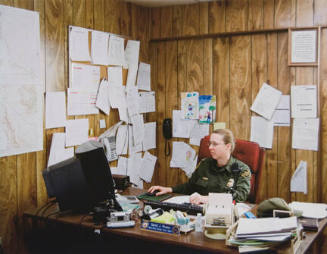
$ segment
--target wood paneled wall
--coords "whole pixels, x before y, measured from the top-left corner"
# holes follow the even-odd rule
[[[215,2],[151,9],[150,20],[150,56],[152,68],[152,85],[156,90],[157,101],[158,143],[158,168],[156,174],[156,183],[171,186],[188,180],[182,170],[168,167],[171,156],[164,155],[164,141],[160,128],[165,117],[172,117],[172,109],[180,109],[180,92],[197,91],[201,94],[214,94],[217,98],[217,109],[216,118],[218,122],[226,122],[227,127],[231,129],[237,138],[250,139],[250,120],[253,113],[250,108],[263,82],[266,82],[286,94],[290,94],[291,85],[306,85],[313,84],[319,86],[319,99],[320,134],[319,141],[320,147],[319,152],[291,149],[292,127],[274,127],[273,149],[267,149],[265,163],[260,181],[259,200],[275,197],[279,197],[288,201],[327,202],[327,174],[325,169],[327,165],[326,145],[327,141],[327,59],[327,29],[326,0],[220,0]],[[321,34],[320,53],[321,62],[319,67],[288,67],[288,35],[287,31],[253,33],[254,30],[283,29],[290,27],[308,27],[311,26],[322,26]],[[301,159],[308,162],[308,194],[290,193],[290,179]],[[326,231],[317,243],[309,253],[325,253],[327,250]],[[225,36],[208,36],[221,33],[225,33]],[[247,34],[237,35],[240,31],[247,31]]]
[[[319,94],[321,127],[320,134],[320,151],[316,152],[291,149],[291,127],[275,127],[273,148],[267,151],[259,195],[261,199],[277,196],[289,201],[294,200],[327,202],[327,173],[324,169],[327,164],[327,120],[325,116],[327,111],[327,30],[323,27],[321,37],[321,63],[319,73],[317,67],[288,67],[287,53],[288,37],[287,32],[278,32],[186,40],[159,41],[148,43],[149,38],[156,39],[179,36],[279,28],[327,25],[326,4],[324,0],[228,0],[190,5],[148,9],[128,4],[118,0],[0,0],[0,4],[38,11],[40,12],[42,73],[47,91],[64,91],[68,86],[68,71],[67,26],[72,25],[125,35],[141,41],[140,61],[151,62],[152,89],[156,91],[156,112],[146,115],[146,121],[157,121],[157,151],[158,161],[151,184],[174,185],[188,179],[181,170],[169,167],[170,157],[164,155],[164,140],[161,129],[163,118],[172,117],[172,109],[180,109],[180,91],[198,91],[202,94],[215,94],[217,98],[217,121],[224,121],[233,131],[238,138],[250,139],[250,107],[263,82],[267,82],[280,90],[285,94],[289,94],[291,85],[316,84],[320,73]],[[64,132],[63,128],[44,130],[44,151],[0,158],[0,235],[3,239],[5,253],[23,253],[21,240],[21,216],[24,210],[44,204],[47,199],[41,172],[46,166],[52,134],[56,132]],[[289,188],[290,178],[300,160],[306,160],[308,164],[308,187],[309,191],[307,195],[290,193]],[[118,121],[118,112],[112,111],[109,118],[102,114],[88,117],[96,135],[101,134],[98,125],[100,119],[105,119],[108,128]]]
[[[92,29],[124,35],[131,39],[141,40],[140,61],[148,62],[148,45],[149,31],[148,27],[149,9],[139,7],[117,0],[0,0],[0,4],[37,11],[40,13],[41,51],[42,73],[47,91],[65,91],[68,86],[68,46],[67,41],[69,25],[79,26]],[[21,214],[27,209],[42,205],[48,200],[41,172],[46,166],[53,132],[64,132],[64,127],[56,129],[44,130],[44,151],[0,158],[0,234],[6,254],[17,253],[24,253],[22,239]],[[117,122],[119,118],[117,110],[112,110],[109,118],[103,114],[88,116],[90,127],[94,129],[95,135],[100,135],[99,119],[105,119],[108,128]]]
[[[266,157],[259,194],[260,201],[271,197],[280,197],[288,201],[294,200],[316,202],[327,202],[326,194],[326,174],[323,169],[327,164],[326,156],[324,154],[326,139],[326,121],[324,117],[326,110],[326,93],[324,87],[326,74],[326,28],[322,27],[321,52],[321,67],[288,67],[288,32],[281,29],[290,27],[327,26],[327,18],[323,13],[327,10],[327,6],[323,0],[292,0],[288,1],[278,0],[221,0],[216,2],[203,3],[184,6],[176,6],[151,9],[150,20],[150,56],[152,68],[152,86],[156,88],[158,101],[157,120],[159,122],[158,139],[159,170],[157,182],[161,184],[173,185],[185,181],[185,175],[181,170],[169,168],[170,157],[164,155],[164,142],[160,128],[164,118],[171,117],[173,109],[180,109],[180,92],[197,91],[201,94],[213,94],[217,96],[217,121],[226,122],[227,127],[231,129],[237,138],[250,139],[250,120],[253,113],[250,108],[263,82],[266,82],[286,94],[290,94],[291,85],[315,84],[320,86],[319,103],[321,123],[319,152],[291,149],[292,127],[274,127],[273,149],[266,149]],[[308,161],[308,194],[290,193],[290,179],[300,160]],[[269,29],[280,29],[279,31],[252,33],[256,30],[267,30]],[[248,31],[248,33],[241,35],[236,32]],[[317,84],[320,69],[320,84]],[[225,32],[224,36],[218,35]]]
[[[327,165],[326,147],[327,135],[326,107],[327,97],[327,38],[327,15],[326,17],[327,6],[325,0],[221,0],[216,2],[151,9],[150,22],[150,56],[152,68],[152,86],[156,88],[158,101],[157,118],[160,127],[164,117],[172,117],[172,109],[180,109],[180,92],[197,91],[201,94],[214,94],[217,98],[217,121],[224,122],[234,133],[237,138],[250,139],[250,120],[253,113],[250,108],[263,82],[266,82],[286,94],[290,94],[290,85],[301,85],[314,84],[319,86],[319,116],[321,120],[320,133],[320,152],[291,149],[292,127],[274,127],[273,149],[267,149],[265,163],[260,183],[259,197],[260,201],[272,197],[280,197],[289,202],[293,200],[313,202],[327,202],[327,175],[324,169]],[[310,26],[322,26],[321,38],[320,67],[288,67],[288,33],[283,31],[255,33],[250,33],[256,30],[273,29],[293,27],[306,27]],[[164,141],[158,129],[158,138],[159,169],[157,183],[173,186],[186,180],[185,174],[179,169],[169,168],[170,156],[164,156]],[[308,194],[290,193],[290,179],[301,159],[308,162]],[[317,254],[327,249],[326,243],[319,242],[323,249],[313,248]],[[218,33],[231,33],[225,36],[200,36]],[[232,35],[232,32],[249,31],[243,35]],[[176,39],[184,36],[199,36],[192,39]]]

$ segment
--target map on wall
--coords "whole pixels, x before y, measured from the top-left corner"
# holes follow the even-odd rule
[[[35,12],[6,6],[0,5],[0,105],[0,157],[36,151],[43,149],[43,97],[44,87],[41,82],[40,61],[40,43],[39,14]]]

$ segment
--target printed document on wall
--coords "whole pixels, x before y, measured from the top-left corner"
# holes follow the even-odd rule
[[[88,29],[83,28],[79,27],[71,26],[69,28],[69,51],[70,59],[73,61],[89,61],[91,60],[89,52],[89,46],[88,33],[89,33]]]
[[[99,66],[88,65],[86,64],[72,63],[71,67],[72,71],[72,77],[70,87],[71,88],[83,90],[91,90],[97,92],[100,81],[100,70]]]
[[[258,93],[251,107],[251,110],[262,116],[268,120],[270,120],[279,102],[280,98],[282,94],[280,91],[269,85],[265,83],[264,82]]]
[[[116,140],[116,147],[117,155],[127,154],[128,138],[128,125],[120,125],[117,131]]]
[[[151,83],[150,85],[151,79],[150,64],[145,64],[147,63],[140,62],[139,64],[137,80],[137,85],[138,89],[142,90],[151,91]]]
[[[109,90],[108,83],[106,80],[102,80],[100,84],[99,89],[97,94],[96,103],[96,107],[98,108],[107,115],[111,114],[110,113],[110,109]]]
[[[127,106],[125,105],[121,105],[118,109],[120,121],[123,121],[128,124],[129,122],[128,113]]]
[[[118,157],[118,162],[117,167],[111,167],[111,172],[112,174],[127,175],[127,168],[128,162],[128,158],[121,156]]]
[[[301,30],[291,32],[292,39],[291,40],[292,43],[291,48],[291,62],[296,63],[311,63],[316,61],[317,47],[317,30],[313,29],[312,30],[300,29]]]
[[[122,71],[122,67],[120,66],[110,66],[112,67],[108,67],[107,72],[108,70],[108,79],[109,85],[111,85],[122,86],[123,84]]]
[[[114,85],[109,82],[109,100],[112,108],[118,108],[122,106],[125,106],[126,108],[126,102],[125,87],[121,85]]]
[[[139,113],[142,113],[155,112],[155,92],[153,91],[149,91],[151,92],[139,92]]]
[[[25,84],[30,84],[41,86],[41,75],[40,52],[40,34],[39,13],[33,11],[10,7],[8,6],[0,5],[0,78],[0,85]]]
[[[88,119],[78,119],[74,120],[67,120],[66,123],[66,147],[79,145],[87,141],[88,139],[89,124]]]
[[[108,33],[99,31],[92,31],[91,53],[92,57],[92,64],[108,65],[108,51],[109,35]]]
[[[51,144],[49,157],[48,162],[48,167],[55,164],[70,158],[74,157],[74,147],[71,147],[66,149],[65,146],[66,134],[64,133],[53,133]]]
[[[125,50],[125,61],[128,65],[128,69],[130,69],[130,66],[136,66],[136,70],[137,69],[139,57],[140,41],[132,40],[128,40],[127,43]]]
[[[125,61],[124,50],[124,39],[112,34],[111,33],[109,40],[109,65],[120,65],[120,66],[124,65]]]
[[[274,122],[274,126],[290,126],[290,96],[288,95],[282,95],[279,103],[276,109],[273,114],[272,119],[273,124]]]
[[[317,116],[317,87],[314,85],[303,85],[301,86],[291,86],[291,101],[292,105],[291,106],[291,110],[292,118],[316,118]]]
[[[261,147],[268,148],[272,149],[273,135],[273,122],[269,121],[264,118],[257,116],[252,116],[251,119],[251,136],[250,140],[254,142],[257,142],[260,146]]]
[[[319,126],[319,118],[311,118],[313,119],[307,118],[308,119],[300,118],[295,118],[293,122],[292,141],[292,148],[295,149],[311,150],[318,151],[318,146]]]
[[[65,126],[66,118],[66,101],[65,92],[47,92],[46,95],[46,129],[53,128],[63,127]]]
[[[145,151],[156,148],[156,122],[149,122],[144,124],[144,133],[145,137],[143,140],[143,151]]]
[[[68,104],[68,115],[83,115],[94,114],[98,114],[99,112],[98,108],[95,106],[96,104],[97,91],[85,90],[80,90],[72,89],[68,88],[67,90],[68,96],[68,100],[67,98]]]
[[[144,137],[144,122],[143,115],[139,114],[131,117],[131,121],[133,128],[133,140],[135,145],[142,144]]]
[[[135,87],[129,87],[127,88],[126,103],[127,101],[128,116],[130,117],[139,113],[139,96],[138,92],[137,87],[133,86]]]
[[[158,157],[154,156],[148,152],[145,152],[143,157],[142,162],[139,173],[141,178],[148,183],[152,182],[152,178],[157,158]]]
[[[142,150],[142,143],[136,144],[134,144],[133,135],[133,127],[130,125],[128,125],[128,140],[129,138],[128,145],[128,150],[129,152],[127,153],[131,154],[135,153],[143,151]]]
[[[182,92],[181,95],[181,108],[183,115],[182,113],[182,118],[187,119],[199,119],[199,93],[197,92]]]
[[[201,124],[197,122],[196,122],[193,127],[190,134],[190,144],[199,146],[200,144],[201,139],[206,136],[209,135],[209,125],[207,124]]]
[[[130,182],[134,184],[139,188],[143,189],[143,182],[140,177],[140,168],[142,164],[142,154],[140,153],[133,153],[128,159],[128,167],[127,174],[130,178]]]
[[[290,190],[292,192],[302,192],[305,194],[307,194],[307,162],[301,160],[293,175],[291,179]]]
[[[197,120],[193,120],[185,119],[184,120],[182,111],[178,110],[173,110],[173,137],[188,138],[190,137],[190,134],[194,126],[197,122]]]
[[[129,64],[127,79],[126,83],[126,87],[128,87],[135,86],[136,82],[136,80],[138,69],[138,65],[136,64]]]

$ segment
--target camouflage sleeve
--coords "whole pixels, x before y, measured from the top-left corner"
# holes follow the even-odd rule
[[[197,180],[199,177],[199,171],[198,169],[201,165],[203,161],[202,159],[197,166],[191,177],[188,181],[188,182],[181,184],[177,185],[171,189],[174,191],[172,192],[176,193],[188,195],[190,195],[195,192],[193,185]]]
[[[242,164],[242,169],[238,178],[234,191],[233,195],[233,199],[237,202],[242,202],[246,201],[250,192],[251,182],[250,183],[251,177],[251,172],[248,166],[244,164],[243,166]]]

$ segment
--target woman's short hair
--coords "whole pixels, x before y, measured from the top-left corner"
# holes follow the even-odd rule
[[[213,133],[221,135],[225,144],[231,144],[231,154],[234,150],[235,146],[235,139],[233,134],[231,130],[227,129],[217,129],[212,132]]]

